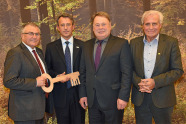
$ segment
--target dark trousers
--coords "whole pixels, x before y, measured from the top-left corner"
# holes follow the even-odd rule
[[[122,124],[124,110],[118,110],[117,108],[109,110],[102,110],[99,105],[95,94],[94,102],[93,106],[90,108],[88,108],[89,118],[89,124]]]
[[[39,119],[41,120],[37,120],[25,121],[14,121],[14,124],[44,124],[44,123],[43,119]]]
[[[57,119],[57,123],[60,124],[84,124],[85,122],[85,110],[80,106],[79,101],[79,100],[76,93],[74,88],[71,88],[67,90],[66,104],[64,108],[59,107],[55,107],[55,110]]]
[[[158,124],[171,124],[171,116],[173,111],[173,107],[161,108],[157,108],[153,103],[152,99],[151,94],[145,93],[144,95],[144,99],[142,104],[139,106],[135,106],[135,112],[136,120],[136,124],[152,124],[152,118],[154,118],[155,123]]]

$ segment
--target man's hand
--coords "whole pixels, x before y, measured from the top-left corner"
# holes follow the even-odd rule
[[[57,77],[64,76],[64,78],[59,82],[63,83],[68,82],[66,81],[70,80],[70,78],[67,74],[66,76],[64,71],[63,73],[56,76]]]
[[[79,102],[83,109],[86,109],[88,105],[87,101],[87,97],[83,97],[79,99],[81,100]]]
[[[155,87],[155,83],[154,79],[150,78],[151,79],[142,79],[140,83],[138,84],[140,88],[140,90],[138,91],[143,92],[151,93],[153,88]]]
[[[57,77],[65,75],[65,72],[63,72],[63,73],[56,76]]]
[[[125,101],[118,98],[117,101],[117,106],[118,110],[120,110],[124,109],[127,105],[128,102]]]
[[[45,86],[46,78],[44,76],[40,76],[36,78],[37,83],[37,87]]]

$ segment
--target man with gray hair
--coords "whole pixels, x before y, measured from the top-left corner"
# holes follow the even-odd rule
[[[173,111],[173,107],[176,103],[176,97],[175,92],[174,83],[183,73],[182,65],[181,61],[181,57],[177,39],[164,34],[160,34],[160,30],[162,26],[163,20],[163,16],[161,12],[153,10],[149,10],[151,11],[146,11],[143,15],[141,20],[144,33],[144,36],[139,37],[132,39],[130,43],[133,61],[134,63],[133,77],[132,100],[135,106],[135,115],[137,124],[148,124],[152,123],[152,118],[154,118],[155,123],[160,124],[171,124],[171,116]]]
[[[46,78],[41,74],[47,72],[46,64],[44,60],[44,56],[41,49],[37,48],[37,47],[40,43],[40,30],[38,26],[34,23],[30,22],[30,23],[25,24],[22,29],[21,36],[22,42],[14,48],[8,51],[5,62],[4,67],[4,78],[3,80],[4,86],[10,89],[8,108],[8,113],[9,117],[13,120],[15,124],[43,124],[44,122],[43,120],[45,112],[45,94],[41,87],[45,86],[46,80]],[[61,82],[64,82],[70,79],[66,79]],[[49,94],[46,94],[47,99]]]

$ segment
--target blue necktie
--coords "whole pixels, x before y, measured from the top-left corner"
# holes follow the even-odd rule
[[[68,44],[69,46],[69,41],[64,42],[66,43],[65,56],[66,66],[67,70],[66,74],[72,73],[71,72],[71,57],[70,50]],[[71,85],[70,81],[67,81],[67,88],[70,88],[71,86]]]

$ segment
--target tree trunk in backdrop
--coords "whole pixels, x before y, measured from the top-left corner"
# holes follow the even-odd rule
[[[30,6],[29,0],[20,0],[20,7],[21,19],[22,23],[26,23],[31,22],[31,14],[30,9],[25,9],[26,6]]]
[[[41,35],[42,33],[41,37],[42,43],[41,41],[43,52],[45,53],[46,46],[50,41],[51,43],[51,38],[49,24],[47,21],[47,23],[43,23],[40,25],[41,31]],[[47,17],[48,17],[47,2],[46,4],[45,0],[41,0],[39,3],[39,13],[40,21],[41,21]],[[42,6],[41,4],[42,2]]]
[[[89,6],[90,18],[91,20],[92,15],[96,13],[97,11],[97,9],[96,0],[89,0]],[[94,36],[92,26],[91,24],[91,38],[95,37]]]
[[[53,0],[51,2],[52,8],[53,18],[55,22],[57,19],[56,20],[55,9]],[[53,26],[54,30],[54,35],[56,41],[57,38],[57,33],[58,33],[56,29],[56,25]]]
[[[143,0],[143,7],[144,11],[146,11],[150,10],[150,0]]]

